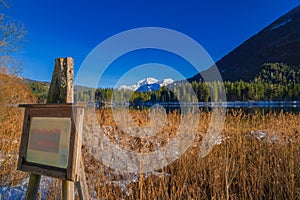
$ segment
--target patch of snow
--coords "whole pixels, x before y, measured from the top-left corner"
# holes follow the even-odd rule
[[[148,78],[138,81],[137,86],[140,87],[138,86],[153,84],[159,82],[157,79],[153,78],[149,77],[151,78]]]
[[[260,141],[267,142],[265,143],[270,143],[283,144],[281,145],[288,144],[290,142],[291,138],[287,137],[282,137],[282,135],[273,131],[264,131],[260,130],[254,131],[256,130],[251,130],[250,132],[250,136],[255,138]]]
[[[15,186],[0,186],[0,199],[12,200],[17,199],[25,199],[26,191],[27,190],[28,178],[23,180],[22,179],[21,183]]]
[[[267,134],[264,132],[260,130],[254,131],[253,130],[249,133],[252,134],[250,135],[255,137],[259,140],[263,140],[262,139],[266,138]]]
[[[91,190],[93,191],[89,192],[90,196],[90,199],[94,200],[98,199],[97,196],[97,192],[95,190]],[[103,199],[104,199],[104,198],[103,197]]]
[[[166,86],[174,83],[174,80],[170,78],[166,78],[168,79],[164,79],[158,82],[158,83],[162,88],[162,86]]]
[[[291,22],[292,22],[292,20],[294,19],[290,18],[285,21],[281,22],[278,24],[272,27],[271,26],[271,30],[275,30]]]
[[[12,186],[0,186],[0,199],[10,200],[21,199],[25,199],[27,189],[29,180],[29,178],[26,178],[22,180],[21,181],[18,185]],[[54,178],[46,177],[42,176],[40,185],[41,199],[41,200],[45,200],[49,198],[49,194],[47,190],[46,189],[49,184],[53,184],[54,182]]]

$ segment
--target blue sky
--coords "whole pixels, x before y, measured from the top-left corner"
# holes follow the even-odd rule
[[[108,38],[123,31],[141,27],[161,27],[176,30],[194,39],[206,50],[215,62],[279,17],[300,4],[300,0],[247,0],[243,1],[237,0],[192,0],[186,1],[172,0],[143,0],[87,0],[83,1],[59,0],[46,1],[26,0],[10,0],[11,7],[8,12],[8,16],[22,22],[28,31],[25,44],[16,55],[23,64],[23,76],[32,79],[43,81],[50,81],[55,58],[71,56],[75,59],[75,74],[77,72],[87,55],[99,44]],[[187,62],[167,52],[146,50],[143,52],[137,51],[121,57],[117,60],[106,70],[103,80],[100,80],[100,87],[112,87],[120,77],[134,66],[150,63],[162,63],[176,69],[187,78],[193,76],[196,71]],[[140,76],[126,78],[124,84],[131,84],[147,75],[141,73]],[[162,73],[153,78],[167,78],[172,74]],[[149,70],[146,74],[152,77]],[[170,77],[175,79],[179,77]]]

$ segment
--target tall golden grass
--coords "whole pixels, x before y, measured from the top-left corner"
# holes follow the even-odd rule
[[[222,132],[222,142],[214,147],[212,151],[204,158],[199,158],[199,147],[207,131],[210,122],[211,112],[200,111],[200,119],[190,116],[190,120],[200,121],[197,134],[193,145],[176,161],[156,172],[145,174],[130,174],[118,172],[103,165],[99,159],[89,151],[87,146],[88,142],[84,142],[83,151],[88,186],[91,197],[98,199],[276,199],[300,199],[300,139],[299,135],[300,127],[300,114],[285,112],[259,112],[248,114],[242,111],[232,110],[228,112]],[[149,138],[150,142],[145,139],[126,135],[117,125],[110,109],[96,110],[97,119],[90,118],[89,111],[86,112],[84,135],[87,141],[94,125],[99,124],[113,143],[118,143],[120,147],[139,152],[146,152],[153,151],[158,144],[162,146],[166,145],[169,137],[174,137],[180,121],[180,114],[175,112],[168,113],[166,122],[158,136]],[[17,109],[14,113],[18,116],[18,121],[10,120],[1,122],[1,153],[5,161],[0,164],[1,171],[0,176],[0,185],[9,184],[18,184],[20,180],[28,175],[24,173],[15,174],[16,162],[16,157],[18,150],[18,141],[15,145],[12,141],[20,139],[22,112]],[[146,126],[150,122],[149,111],[141,111],[133,110],[129,112],[133,120],[138,126]],[[59,184],[56,180],[53,185],[49,184],[44,188],[48,191],[46,199],[56,199],[60,190]],[[120,140],[116,142],[116,134]],[[1,114],[3,120],[6,114]],[[14,159],[10,159],[9,153]]]
[[[204,158],[199,158],[199,146],[203,137],[207,131],[211,116],[209,112],[201,112],[198,134],[194,146],[175,162],[162,169],[157,173],[138,175],[138,182],[133,181],[126,184],[127,190],[122,188],[117,180],[125,180],[132,175],[117,175],[102,165],[100,161],[96,159],[91,155],[85,153],[86,169],[90,189],[98,198],[113,199],[123,198],[128,199],[300,199],[300,140],[299,136],[300,124],[300,115],[295,113],[274,112],[247,114],[240,110],[228,112],[222,134],[223,142],[214,147],[213,151]],[[180,120],[179,114],[169,113],[167,122],[161,133],[166,137],[172,137],[175,130]],[[103,126],[117,126],[109,110],[102,110],[97,113],[99,123]],[[149,122],[148,111],[132,111],[131,117],[138,124],[145,125]],[[117,143],[123,147],[145,152],[143,145],[149,144],[142,140],[137,138],[129,138],[136,141],[129,144]],[[119,137],[129,137],[116,127],[114,131]],[[114,137],[109,138],[114,142]],[[129,141],[124,139],[124,143]]]

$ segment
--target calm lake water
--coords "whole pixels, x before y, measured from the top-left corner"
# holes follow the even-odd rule
[[[222,108],[228,110],[228,111],[233,110],[241,110],[247,113],[251,113],[262,112],[266,113],[269,112],[288,112],[299,113],[300,109],[300,101],[295,101],[281,102],[277,101],[277,102],[273,101],[269,102],[263,101],[259,101],[261,102],[237,102],[215,103],[207,103],[201,102],[197,104],[193,103],[185,103],[180,106],[179,104],[169,103],[159,103],[154,105],[150,104],[143,105],[131,106],[127,105],[131,109],[145,110],[149,109],[154,106],[159,106],[163,107],[166,111],[168,113],[173,111],[177,111],[179,112],[183,109],[193,109],[198,108],[202,111],[210,111],[214,108]],[[115,108],[118,107],[127,107],[124,105],[122,106],[111,106]]]

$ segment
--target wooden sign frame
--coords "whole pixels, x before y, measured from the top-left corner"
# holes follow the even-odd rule
[[[81,158],[81,146],[83,115],[83,108],[72,104],[24,104],[19,106],[25,108],[24,120],[18,162],[17,169],[20,170],[37,174],[49,176],[64,180],[77,181],[78,177],[78,170]],[[57,167],[58,165],[47,164],[38,161],[34,162],[27,157],[32,150],[28,150],[29,146],[31,130],[33,119],[37,119],[34,125],[39,127],[43,125],[36,125],[37,123],[53,119],[68,126],[68,118],[70,121],[70,127],[64,132],[58,130],[59,134],[47,135],[46,139],[50,137],[60,137],[68,132],[69,136],[66,136],[68,140],[68,148],[67,162],[65,167]],[[34,151],[46,156],[50,153],[41,149],[38,151]],[[50,143],[50,148],[57,139],[54,138],[52,143]],[[40,140],[41,144],[34,148],[41,148],[43,144]],[[36,142],[36,141],[31,138],[31,143]],[[61,151],[61,146],[54,147],[57,148]],[[60,153],[55,151],[54,155]],[[62,138],[58,138],[59,143]],[[61,122],[56,119],[62,119]],[[35,136],[39,134],[36,132]],[[42,138],[46,136],[40,136]],[[47,126],[49,130],[49,125]],[[31,148],[33,148],[31,144]]]

